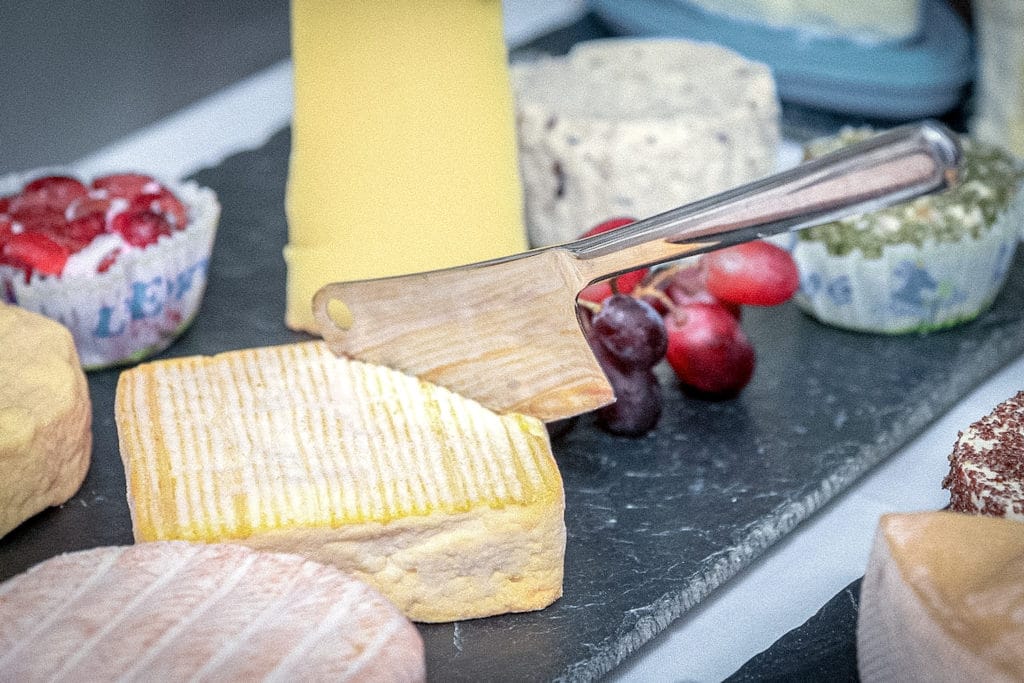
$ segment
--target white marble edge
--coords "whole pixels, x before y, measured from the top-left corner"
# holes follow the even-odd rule
[[[655,681],[716,681],[725,678],[788,631],[801,625],[835,594],[863,573],[877,519],[886,512],[938,509],[949,501],[938,485],[946,470],[946,459],[958,431],[991,410],[992,406],[1024,388],[1024,360],[1022,356],[991,377],[902,449],[786,537],[744,572],[733,578],[614,671],[609,678],[620,683]],[[214,165],[236,152],[258,148],[290,122],[292,86],[290,61],[282,61],[74,163],[76,170],[89,175],[117,169],[140,168],[167,179],[177,179]],[[578,18],[584,10],[583,0],[505,0],[506,36],[511,47]],[[784,146],[782,161],[788,165],[793,149]]]

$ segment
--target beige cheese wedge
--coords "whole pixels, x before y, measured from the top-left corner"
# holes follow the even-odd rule
[[[296,553],[340,568],[376,587],[414,621],[446,621],[543,608],[561,595],[565,538],[563,489],[543,423],[520,414],[498,415],[447,390],[390,369],[335,357],[320,341],[145,363],[120,375],[115,411],[136,541],[175,540],[238,542],[255,548]]]
[[[1024,522],[951,512],[929,512],[912,514],[889,514],[881,519],[863,582],[857,632],[858,669],[862,681],[1024,681]]]
[[[62,504],[78,491],[89,467],[92,446],[91,415],[92,409],[87,384],[71,334],[64,326],[48,318],[21,308],[0,303],[0,537],[30,517],[50,506]]]
[[[424,647],[417,629],[377,592],[335,569],[292,555],[259,553],[237,545],[166,542],[124,547],[104,547],[60,556],[46,561],[0,585],[0,680],[11,681],[356,681],[363,683],[409,683],[425,680]]]

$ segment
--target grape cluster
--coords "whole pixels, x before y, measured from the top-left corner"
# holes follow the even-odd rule
[[[652,369],[663,359],[669,363],[685,393],[707,399],[725,399],[737,396],[753,377],[756,353],[740,324],[743,306],[774,306],[790,299],[800,283],[797,268],[789,253],[771,243],[754,241],[689,259],[652,272],[642,269],[587,287],[577,300],[588,323],[587,338],[615,391],[616,402],[598,411],[598,423],[612,433],[639,437],[656,426],[662,411],[662,390]],[[616,219],[596,226],[587,236],[625,225],[630,219]]]

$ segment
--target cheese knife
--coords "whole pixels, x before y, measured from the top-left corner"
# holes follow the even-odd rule
[[[614,401],[612,388],[590,348],[577,311],[576,296],[588,284],[641,267],[649,267],[755,239],[804,228],[883,207],[955,185],[959,178],[962,153],[954,135],[939,123],[928,121],[892,129],[869,139],[754,182],[585,239],[463,266],[401,276],[327,284],[315,294],[312,304],[317,325],[333,353],[398,369],[453,390],[498,412],[521,412],[549,422],[593,410]]]

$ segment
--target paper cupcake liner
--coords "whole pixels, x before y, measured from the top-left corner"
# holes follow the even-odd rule
[[[967,236],[957,243],[930,243],[920,247],[910,244],[887,245],[880,258],[866,258],[860,252],[839,256],[831,255],[822,242],[802,240],[794,235],[781,245],[790,251],[799,269],[801,284],[793,300],[803,311],[824,323],[849,330],[889,334],[922,333],[950,327],[973,319],[990,307],[1005,282],[1024,224],[1024,192],[1018,192],[1007,208],[985,234],[976,239]]]
[[[214,192],[193,182],[172,183],[160,181],[187,206],[189,217],[188,226],[139,251],[126,252],[103,274],[47,277],[34,274],[27,284],[22,270],[0,265],[0,294],[5,301],[42,314],[64,324],[73,335],[83,368],[91,370],[138,361],[168,347],[188,326],[198,311],[206,287],[208,266],[220,213],[220,206]],[[0,180],[0,194],[14,194],[28,180],[54,171],[37,171]]]

